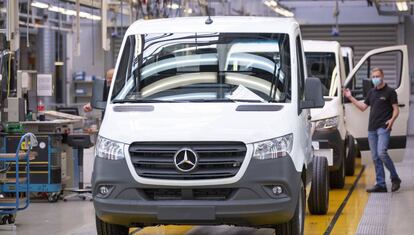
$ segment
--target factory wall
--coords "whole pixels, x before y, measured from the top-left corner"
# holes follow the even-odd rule
[[[70,42],[72,48],[71,52],[73,56],[72,59],[72,72],[85,71],[87,75],[94,75],[103,77],[105,72],[105,60],[102,58],[105,58],[105,53],[102,49],[101,34],[101,30],[100,23],[95,22],[93,26],[90,22],[86,22],[81,24],[80,31],[80,54],[77,54],[76,47],[76,33],[72,34]]]

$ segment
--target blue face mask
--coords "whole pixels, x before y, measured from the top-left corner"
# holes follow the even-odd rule
[[[373,79],[372,77],[372,82],[375,87],[376,87],[381,84],[381,78],[378,78],[374,77]]]

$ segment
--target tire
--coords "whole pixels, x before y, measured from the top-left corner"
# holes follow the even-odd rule
[[[357,153],[355,141],[353,137],[349,135],[348,139],[347,148],[346,146],[347,151],[346,151],[345,170],[346,176],[353,176],[355,173],[355,160]]]
[[[48,201],[51,203],[57,202],[59,199],[59,195],[60,197],[59,193],[49,193],[48,196]]]
[[[8,220],[9,225],[10,224],[14,224],[15,223],[15,219],[16,215],[10,214],[9,213]]]
[[[342,159],[341,162],[339,169],[335,171],[330,172],[329,183],[330,181],[330,186],[331,188],[340,189],[344,188],[345,184],[345,168],[344,159]]]
[[[328,162],[326,158],[317,156],[314,159],[314,165],[312,177],[312,182],[310,192],[308,199],[308,208],[310,213],[316,215],[323,215],[327,213],[329,206],[329,173]]]
[[[303,235],[304,231],[304,224],[306,200],[305,191],[303,184],[301,181],[301,185],[298,200],[293,218],[289,221],[287,223],[281,224],[275,226],[275,230],[277,235]]]
[[[96,222],[97,234],[100,235],[128,235],[129,233],[129,228],[121,225],[119,225],[107,223],[101,220],[96,216]]]

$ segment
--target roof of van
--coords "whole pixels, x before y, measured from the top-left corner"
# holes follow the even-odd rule
[[[336,41],[332,41],[312,40],[303,40],[304,51],[307,52],[330,52],[337,53],[340,48],[340,44]]]
[[[139,20],[133,23],[127,30],[126,35],[140,34],[145,33],[164,33],[169,32],[173,33],[198,32],[246,32],[269,33],[287,33],[294,32],[299,26],[296,20],[292,18],[270,17],[251,17],[229,16],[212,16],[213,23],[209,24],[204,23],[208,17],[183,17],[147,20]]]

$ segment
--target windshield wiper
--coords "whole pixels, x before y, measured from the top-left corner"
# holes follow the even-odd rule
[[[231,101],[236,102],[242,102],[257,103],[262,103],[264,102],[260,100],[248,99],[230,99]],[[271,102],[273,101],[268,101]]]
[[[127,103],[171,103],[176,101],[157,100],[153,99],[121,99],[119,100],[114,100],[113,102],[114,104]]]
[[[191,100],[187,100],[187,102],[223,102],[221,103],[230,102],[246,102],[257,103],[261,103],[264,101],[252,99],[193,99]]]
[[[181,103],[198,102],[203,103],[201,102],[212,103],[216,102],[219,103],[240,102],[260,103],[264,102],[260,100],[248,99],[200,99],[180,100],[164,100],[144,99],[122,99],[120,100],[114,100],[113,102],[114,104],[129,103]],[[269,102],[273,102],[275,101],[271,101]]]

